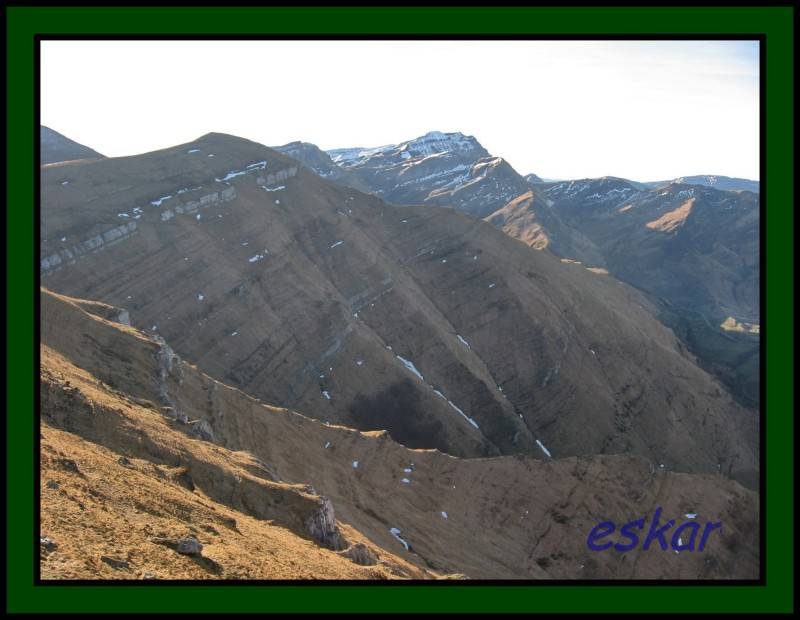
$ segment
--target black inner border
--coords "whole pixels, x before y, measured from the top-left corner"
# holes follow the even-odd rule
[[[147,40],[206,40],[210,41],[241,40],[417,41],[444,40],[473,41],[506,40],[539,40],[592,41],[607,40],[632,41],[685,40],[755,40],[759,42],[759,133],[760,167],[759,190],[759,290],[760,298],[759,371],[759,579],[711,580],[688,580],[606,579],[594,580],[472,579],[464,581],[434,580],[377,581],[371,580],[127,580],[45,580],[41,578],[40,544],[33,540],[34,586],[85,586],[165,587],[174,586],[330,586],[339,587],[372,585],[396,587],[425,585],[430,587],[475,586],[651,586],[656,585],[716,587],[766,586],[766,415],[766,296],[766,210],[764,206],[767,188],[766,135],[766,71],[767,37],[762,33],[733,35],[713,33],[679,34],[541,34],[393,34],[383,35],[361,34],[232,34],[228,35],[146,34],[131,35],[65,34],[36,33],[33,40],[34,75],[33,178],[39,179],[40,163],[41,90],[40,43],[44,40],[74,41]],[[41,187],[37,182],[34,187],[34,280],[35,284],[34,369],[36,396],[33,434],[36,453],[34,465],[34,529],[40,531],[41,492],[40,469],[41,445],[39,428],[41,415],[40,344],[41,339],[40,328],[41,317],[40,298],[41,278],[39,269],[41,214]],[[787,6],[780,2],[764,2],[759,6]],[[696,6],[693,2],[679,2],[674,4]]]

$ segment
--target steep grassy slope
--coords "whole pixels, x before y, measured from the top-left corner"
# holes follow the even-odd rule
[[[313,539],[303,527],[302,518],[313,519],[323,503],[306,486],[274,484],[249,456],[211,447],[205,442],[174,431],[151,409],[140,406],[101,384],[50,349],[43,348],[43,420],[41,428],[41,573],[43,579],[429,579],[437,576],[368,543],[352,527],[337,525],[342,548],[331,548]],[[177,542],[195,539],[203,546],[199,554],[187,555],[177,551]]]
[[[43,544],[42,575],[49,578],[431,578],[461,574],[474,578],[753,578],[758,568],[757,495],[724,477],[675,473],[639,457],[625,455],[563,458],[545,462],[528,456],[462,460],[433,450],[410,450],[392,441],[385,432],[362,433],[263,404],[240,391],[217,382],[175,355],[164,341],[108,319],[108,307],[80,302],[42,291],[42,535],[56,542],[53,551]],[[660,505],[666,518],[722,521],[724,528],[702,553],[636,549],[626,553],[589,551],[585,541],[590,528],[606,518],[620,524],[652,513]],[[168,545],[191,535],[204,545],[201,556],[183,556]]]

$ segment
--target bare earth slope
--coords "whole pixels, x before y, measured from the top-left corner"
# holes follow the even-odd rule
[[[400,443],[466,456],[531,453],[543,458],[586,454],[634,452],[678,470],[730,474],[752,486],[756,484],[757,418],[734,403],[718,383],[698,367],[672,334],[654,319],[643,296],[615,280],[529,249],[488,224],[445,208],[388,206],[379,199],[327,182],[271,149],[232,136],[210,134],[192,143],[140,156],[71,164],[42,172],[42,271],[47,288],[128,309],[133,325],[164,336],[176,350],[207,373],[268,402],[311,412],[315,417],[365,429],[385,429]]]
[[[266,405],[212,379],[175,355],[164,341],[107,319],[107,307],[84,303],[42,291],[42,571],[44,578],[434,578],[459,574],[475,578],[750,578],[757,574],[757,495],[725,477],[674,473],[636,456],[573,457],[545,462],[528,456],[461,460],[433,450],[408,450],[380,432],[362,433]],[[602,519],[621,523],[652,514],[658,505],[664,509],[663,519],[721,521],[724,527],[702,553],[636,549],[626,553],[588,551],[585,541],[589,529]],[[204,544],[200,557],[177,554],[174,542],[192,536]]]
[[[344,579],[435,578],[429,571],[418,569],[388,552],[367,544],[355,530],[340,524],[338,530],[347,546],[337,551],[317,542],[298,526],[299,535],[284,524],[283,520],[313,518],[320,505],[305,487],[271,484],[245,455],[210,449],[207,444],[170,430],[157,414],[110,392],[51,350],[43,349],[43,423],[41,427],[41,536],[54,542],[53,550],[42,544],[41,563],[42,579]],[[179,554],[172,544],[186,538],[195,538],[203,547],[200,556]],[[288,497],[293,501],[278,512],[270,504]],[[375,561],[366,566],[352,560],[371,554]],[[89,431],[84,427],[86,415],[98,419]],[[148,443],[145,451],[140,449],[142,439]],[[247,490],[234,491],[239,484]]]

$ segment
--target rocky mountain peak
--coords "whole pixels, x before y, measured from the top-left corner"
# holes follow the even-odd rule
[[[456,156],[474,160],[490,155],[473,136],[467,136],[459,132],[447,133],[436,131],[432,131],[421,136],[396,144],[392,144],[376,147],[359,147],[335,149],[327,152],[335,163],[345,168],[372,167],[378,167],[394,165],[413,160],[445,154],[452,154]]]
[[[341,168],[331,159],[330,155],[314,144],[300,141],[294,141],[274,149],[292,158],[297,160],[317,174],[322,177],[328,177],[332,179],[341,181],[346,172]]]
[[[454,152],[468,154],[481,153],[480,157],[488,156],[488,153],[473,136],[467,136],[459,132],[447,133],[436,131],[431,131],[422,136],[406,142],[397,147],[399,151],[404,151],[413,156],[425,156],[439,153]]]

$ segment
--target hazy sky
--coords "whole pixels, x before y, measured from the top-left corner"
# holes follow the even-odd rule
[[[492,154],[504,157],[522,174],[533,172],[546,178],[574,178],[613,175],[645,181],[697,174],[715,174],[759,179],[758,42],[422,41],[85,41],[42,42],[41,67],[41,123],[109,156],[129,155],[187,142],[211,131],[230,133],[273,146],[301,139],[325,149],[395,143],[435,130],[473,134]]]

